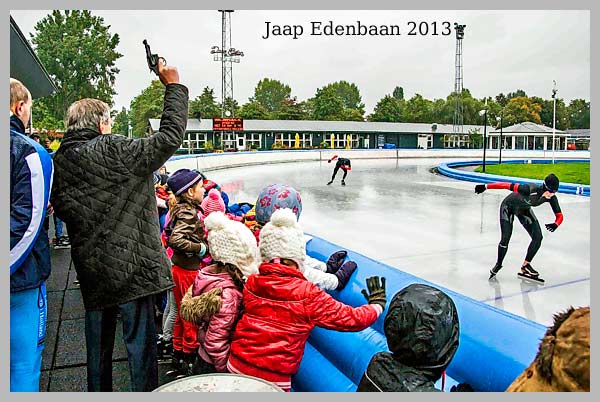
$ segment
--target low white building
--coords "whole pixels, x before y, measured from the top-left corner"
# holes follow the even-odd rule
[[[530,122],[524,122],[492,131],[487,133],[488,141],[488,149],[499,149],[500,139],[501,135],[504,145],[503,149],[530,150],[552,150],[553,128]],[[567,139],[569,136],[566,132],[556,129],[554,134],[555,142],[555,150],[567,150]]]

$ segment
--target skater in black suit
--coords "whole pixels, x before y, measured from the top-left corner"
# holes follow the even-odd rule
[[[546,177],[541,185],[532,185],[513,183],[493,183],[476,185],[475,191],[478,195],[488,189],[506,189],[514,192],[503,200],[500,212],[500,223],[502,236],[498,249],[498,260],[490,272],[490,279],[494,278],[502,266],[502,262],[506,254],[508,245],[512,232],[512,224],[515,214],[531,237],[531,242],[519,276],[535,280],[543,284],[544,280],[539,277],[539,273],[530,265],[531,261],[539,249],[543,237],[539,222],[531,208],[547,202],[549,203],[555,215],[555,222],[544,225],[548,231],[553,232],[563,223],[563,217],[556,193],[559,187],[559,179],[552,173]],[[528,205],[523,205],[524,200]],[[520,198],[515,194],[521,194]]]
[[[351,163],[349,159],[340,157],[339,159],[337,155],[335,155],[330,159],[328,160],[328,164],[329,163],[337,158],[338,159],[335,166],[332,177],[330,182],[326,183],[328,185],[332,184],[339,169],[341,168],[344,172],[342,179],[342,183],[341,181],[342,186],[345,186],[345,179],[347,175],[347,172],[351,170]]]

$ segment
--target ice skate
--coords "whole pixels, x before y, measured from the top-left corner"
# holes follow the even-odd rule
[[[521,267],[521,272],[518,273],[518,275],[521,279],[528,280],[529,280],[535,283],[543,284],[546,282],[540,276],[539,278],[539,274],[535,269],[534,271],[533,267],[528,263]]]
[[[331,185],[333,182],[333,180],[332,180],[328,182],[327,185]]]
[[[493,280],[499,271],[502,267],[502,265],[500,265],[496,264],[490,271],[490,276],[488,280]]]
[[[345,181],[343,180],[342,179],[341,185],[344,186],[346,185]]]

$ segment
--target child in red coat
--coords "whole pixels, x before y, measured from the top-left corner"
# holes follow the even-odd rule
[[[275,210],[270,220],[261,231],[259,248],[263,263],[259,267],[259,273],[249,277],[243,291],[243,314],[235,329],[227,367],[230,372],[258,377],[274,383],[286,391],[291,389],[291,376],[298,371],[306,342],[311,331],[315,326],[342,331],[360,331],[373,324],[385,307],[385,278],[380,285],[378,277],[369,278],[367,282],[370,293],[363,292],[369,304],[355,308],[337,301],[303,276],[305,252],[303,232],[292,209]]]

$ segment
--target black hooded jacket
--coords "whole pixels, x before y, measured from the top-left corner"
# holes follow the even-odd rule
[[[159,131],[149,137],[140,139],[130,139],[120,135],[102,135],[96,131],[86,129],[67,132],[54,158],[55,173],[51,201],[56,213],[66,224],[72,246],[71,254],[80,282],[82,296],[86,310],[96,310],[118,305],[146,296],[158,293],[173,287],[170,264],[160,241],[159,224],[153,181],[153,172],[161,167],[181,145],[185,131],[188,109],[188,89],[180,84],[168,84],[166,88],[163,111]]]
[[[362,392],[436,392],[434,385],[450,363],[458,347],[459,341],[459,325],[457,312],[453,301],[444,292],[430,286],[421,284],[412,284],[397,293],[390,303],[384,324],[384,329],[390,353],[386,352],[377,353],[371,360],[359,384],[357,391]]]

